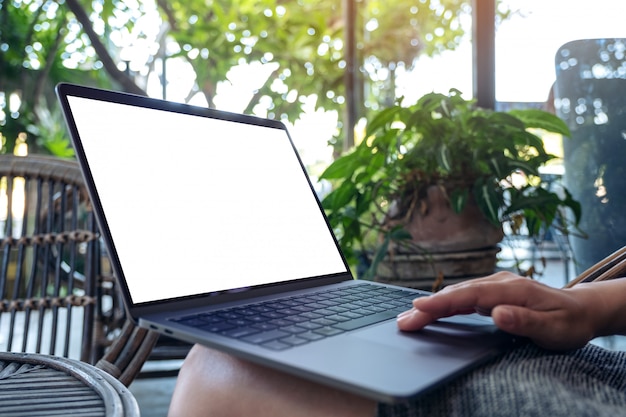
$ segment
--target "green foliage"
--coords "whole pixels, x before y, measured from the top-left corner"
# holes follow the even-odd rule
[[[260,62],[272,67],[267,80],[254,91],[244,111],[250,114],[259,108],[265,109],[268,116],[294,121],[301,115],[303,100],[315,96],[316,107],[342,114],[348,92],[343,84],[346,66],[343,6],[342,0],[234,0],[184,0],[144,2],[73,0],[39,2],[0,0],[0,93],[6,98],[16,95],[21,99],[20,109],[9,113],[7,103],[0,102],[0,132],[8,150],[20,133],[28,132],[32,152],[68,151],[57,137],[48,137],[51,119],[42,120],[42,109],[57,117],[53,87],[59,80],[140,93],[145,90],[149,80],[160,76],[162,58],[182,60],[191,67],[196,78],[187,95],[188,99],[200,92],[213,107],[218,84],[230,82],[229,71],[238,64]],[[368,59],[383,69],[401,63],[409,67],[419,54],[433,54],[456,47],[464,34],[459,20],[468,13],[469,0],[424,0],[417,3],[405,0],[356,2],[358,66]],[[146,58],[139,64],[126,69],[129,52],[135,62],[138,56]],[[380,80],[380,75],[359,73]],[[57,118],[56,123],[63,127],[62,119]]]
[[[457,90],[451,90],[449,96],[434,93],[423,96],[415,105],[404,107],[398,104],[378,112],[368,124],[365,139],[349,153],[335,160],[321,176],[336,183],[335,189],[322,201],[332,225],[337,231],[342,246],[353,260],[357,251],[378,246],[372,238],[367,244],[367,233],[382,234],[382,248],[388,245],[390,240],[407,239],[407,234],[399,234],[396,227],[391,228],[389,220],[405,219],[412,210],[425,204],[426,190],[433,185],[441,187],[446,193],[452,208],[457,212],[462,211],[470,197],[475,201],[486,218],[496,226],[509,221],[514,233],[522,233],[524,223],[530,236],[537,236],[567,209],[571,209],[577,225],[581,214],[579,203],[565,189],[563,198],[556,192],[547,190],[540,177],[540,168],[555,157],[547,153],[540,138],[528,130],[534,127],[569,136],[568,127],[553,114],[538,110],[523,110],[500,112],[477,108],[473,101],[465,101]],[[394,206],[394,213],[390,215],[389,206]]]
[[[29,151],[33,153],[52,153],[64,156],[72,154],[60,113],[56,109],[56,98],[54,94],[54,86],[61,81],[90,84],[97,83],[102,86],[111,85],[94,66],[96,62],[95,54],[87,54],[88,46],[78,34],[76,23],[61,2],[48,1],[42,2],[0,0],[0,97],[0,138],[3,144],[2,152],[12,152],[18,137],[26,133],[28,138]],[[69,67],[64,62],[72,51],[81,58],[76,67]]]

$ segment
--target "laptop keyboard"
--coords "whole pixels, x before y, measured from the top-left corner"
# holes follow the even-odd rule
[[[200,313],[171,320],[178,323],[265,347],[272,350],[282,350],[346,332],[389,319],[412,307],[412,300],[421,295],[414,292],[368,284],[364,284],[346,288],[322,291],[302,296],[296,296],[205,313]]]

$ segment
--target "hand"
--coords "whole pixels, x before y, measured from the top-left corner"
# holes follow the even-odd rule
[[[450,286],[438,293],[431,296],[418,298],[413,301],[413,309],[398,315],[398,325],[401,330],[410,331],[419,330],[440,318],[460,314],[478,313],[491,315],[497,327],[509,333],[530,338],[537,344],[545,348],[562,350],[582,347],[595,336],[598,328],[593,306],[600,301],[595,291],[584,290],[597,284],[580,285],[570,289],[556,289],[527,278],[523,278],[507,272],[501,272],[485,278],[470,280],[460,284]]]

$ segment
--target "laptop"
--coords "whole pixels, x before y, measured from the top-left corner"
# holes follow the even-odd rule
[[[257,363],[382,402],[400,402],[423,394],[514,346],[515,338],[496,329],[491,319],[476,315],[443,319],[418,332],[399,332],[394,317],[411,306],[411,301],[427,292],[354,279],[285,126],[277,121],[70,84],[59,84],[56,89],[107,250],[130,317],[141,326],[187,342],[203,344]]]

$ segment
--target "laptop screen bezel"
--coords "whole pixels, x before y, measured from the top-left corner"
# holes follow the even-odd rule
[[[290,136],[284,124],[279,121],[217,110],[130,94],[64,83],[59,83],[56,88],[57,96],[61,104],[71,139],[87,188],[101,235],[112,262],[112,266],[122,293],[127,309],[135,322],[140,316],[165,309],[187,309],[269,295],[274,293],[301,290],[321,285],[332,284],[353,279],[345,257],[326,217],[320,202],[316,197],[317,203],[345,267],[345,271],[323,276],[309,277],[287,282],[279,282],[234,290],[222,291],[137,303],[133,302],[107,221],[80,137],[68,98],[77,97],[184,114],[275,128],[285,132],[308,182],[311,191],[315,196],[315,190]]]

